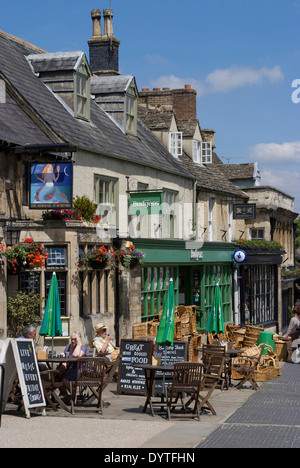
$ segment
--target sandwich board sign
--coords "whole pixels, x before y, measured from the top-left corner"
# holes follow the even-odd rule
[[[30,408],[45,407],[46,404],[35,351],[33,340],[20,338],[16,339],[6,339],[0,355],[0,362],[3,366],[5,370],[5,375],[3,397],[3,403],[2,408],[4,409],[14,381],[16,377],[18,377],[21,390],[26,417],[30,419]]]

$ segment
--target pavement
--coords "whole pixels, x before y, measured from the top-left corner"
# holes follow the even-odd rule
[[[207,413],[201,415],[201,421],[193,420],[167,420],[165,414],[156,411],[155,417],[150,416],[148,408],[146,414],[142,411],[146,396],[138,394],[117,394],[116,382],[111,384],[105,389],[103,396],[105,403],[103,414],[79,414],[73,415],[61,409],[56,413],[48,407],[44,417],[39,410],[32,410],[30,419],[26,419],[23,412],[18,412],[16,406],[11,404],[6,405],[0,429],[0,448],[91,448],[116,449],[109,454],[117,454],[117,449],[127,449],[126,453],[135,449],[146,452],[150,450],[160,451],[167,449],[180,452],[184,451],[192,453],[198,448],[265,447],[300,447],[300,401],[299,397],[300,377],[300,365],[285,362],[282,368],[282,375],[274,380],[262,383],[256,392],[247,386],[239,390],[232,386],[227,390],[216,390],[210,399],[218,415]]]

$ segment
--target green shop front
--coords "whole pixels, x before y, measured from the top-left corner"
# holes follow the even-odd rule
[[[232,322],[232,307],[231,303],[232,289],[231,285],[234,245],[230,243],[204,243],[202,249],[189,249],[185,241],[171,240],[135,239],[134,244],[137,249],[146,253],[142,279],[142,321],[152,320],[158,317],[163,305],[164,297],[168,289],[169,279],[174,278],[175,305],[197,305],[197,327],[200,332],[205,328],[206,322],[213,300],[216,285],[218,281],[221,288],[224,322]]]

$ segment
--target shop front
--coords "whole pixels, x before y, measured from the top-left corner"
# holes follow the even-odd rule
[[[203,330],[213,301],[215,286],[219,281],[222,295],[224,322],[232,322],[232,288],[231,284],[232,270],[232,256],[234,249],[233,243],[204,243],[201,250],[186,248],[189,243],[183,241],[135,239],[134,246],[146,254],[142,280],[142,322],[158,318],[163,306],[164,297],[167,291],[170,278],[174,279],[175,305],[197,305],[197,327],[199,331]]]
[[[274,328],[277,332],[281,326],[281,284],[280,275],[281,271],[280,266],[282,261],[281,252],[275,253],[267,253],[263,252],[257,253],[251,252],[247,252],[247,257],[245,262],[239,266],[238,279],[239,279],[240,303],[240,320],[242,325],[249,324],[258,325],[262,325],[266,328]]]

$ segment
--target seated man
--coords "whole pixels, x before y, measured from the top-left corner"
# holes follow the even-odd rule
[[[113,362],[117,359],[119,352],[111,341],[111,338],[109,334],[107,334],[107,328],[103,323],[99,323],[95,326],[95,330],[96,336],[92,342],[93,345],[96,349],[98,355],[104,354],[107,359]]]

